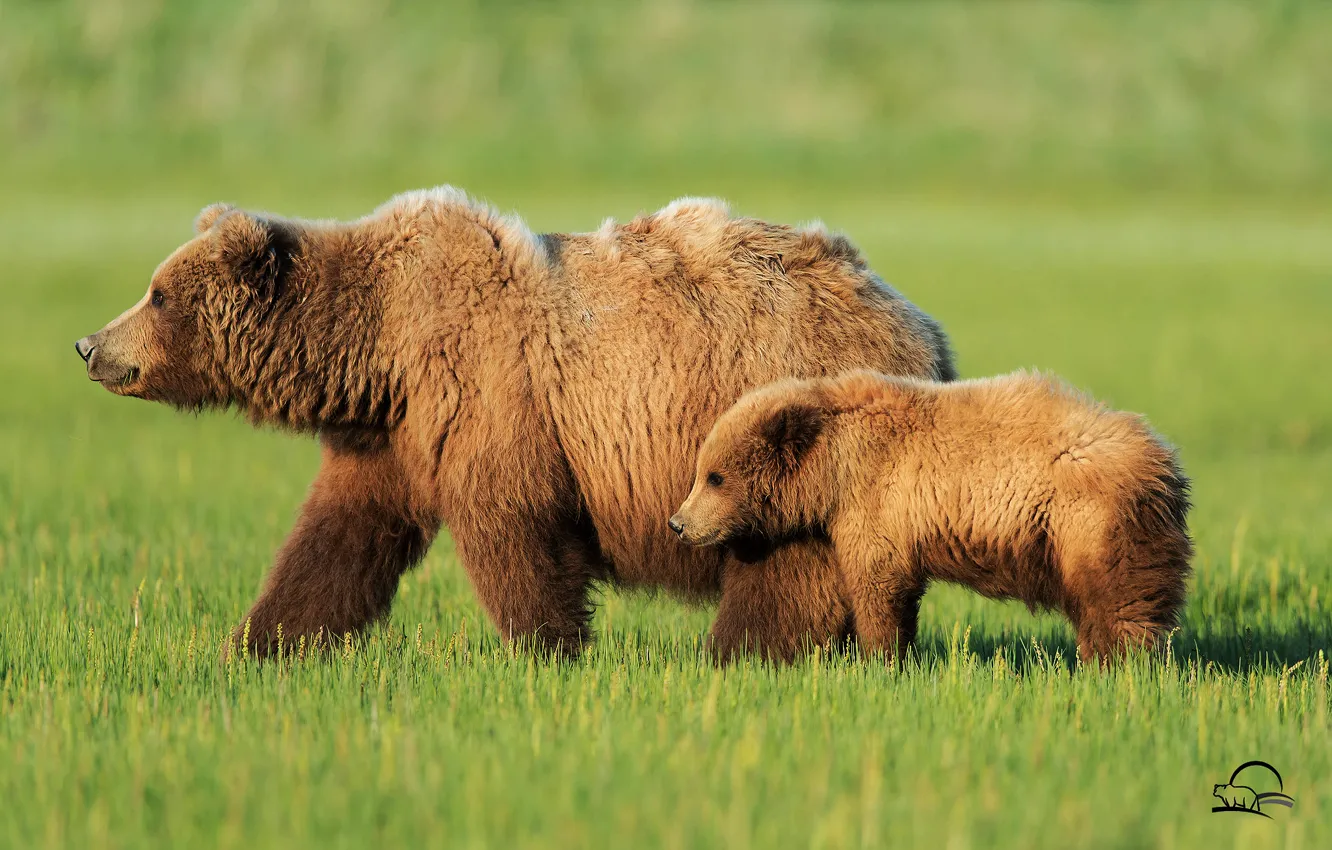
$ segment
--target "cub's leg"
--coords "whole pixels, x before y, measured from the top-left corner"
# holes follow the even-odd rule
[[[916,637],[919,609],[926,585],[925,579],[918,567],[908,556],[896,551],[883,551],[863,560],[850,561],[845,565],[846,579],[851,598],[859,644],[864,653],[894,652],[899,659],[903,658]]]
[[[751,652],[772,660],[791,662],[808,647],[846,640],[851,634],[851,615],[833,547],[825,540],[810,537],[740,557],[728,553],[723,567],[721,604],[708,641],[715,656],[724,661]]]
[[[1153,649],[1167,632],[1177,625],[1185,594],[1188,571],[1188,539],[1147,538],[1127,530],[1090,545],[1086,544],[1063,553],[1066,594],[1065,608],[1077,631],[1079,656],[1086,664],[1095,659],[1110,661],[1135,648]]]
[[[335,639],[361,629],[388,613],[402,574],[423,558],[437,530],[437,524],[423,524],[406,510],[406,493],[391,453],[386,448],[364,452],[325,445],[321,467],[294,528],[281,548],[261,594],[235,632],[234,641],[238,646],[248,630],[248,649],[261,657],[275,650],[279,625],[286,645],[294,645],[301,636]]]

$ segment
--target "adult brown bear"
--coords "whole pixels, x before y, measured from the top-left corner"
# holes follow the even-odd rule
[[[804,537],[746,555],[690,549],[677,541],[665,522],[690,488],[691,461],[715,418],[746,390],[780,377],[830,375],[856,367],[947,381],[955,375],[946,340],[938,325],[882,282],[847,241],[818,228],[798,229],[733,217],[716,201],[681,200],[654,214],[582,235],[537,234],[450,188],[403,194],[356,223],[311,222],[256,215],[218,204],[200,213],[194,238],[161,263],[142,302],[77,346],[92,378],[114,392],[192,409],[238,407],[254,421],[319,435],[323,463],[298,520],[248,618],[251,649],[268,653],[280,623],[286,636],[357,630],[388,612],[401,574],[420,558],[444,523],[484,605],[506,639],[529,637],[548,648],[575,653],[589,637],[589,588],[595,582],[665,588],[689,599],[721,598],[711,642],[721,656],[748,649],[789,660],[806,640],[821,642],[847,633],[849,612],[827,542]]]

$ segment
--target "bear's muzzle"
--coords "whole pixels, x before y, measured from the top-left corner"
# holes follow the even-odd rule
[[[98,339],[99,333],[79,340],[75,343],[76,351],[86,364],[89,379],[102,384],[110,389],[117,390],[134,381],[138,373],[138,368],[118,363],[114,357],[108,357]]]

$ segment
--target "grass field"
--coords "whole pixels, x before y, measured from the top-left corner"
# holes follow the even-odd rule
[[[350,32],[376,44],[412,30],[411,15],[313,17],[296,56],[323,38],[333,71],[301,85],[356,94],[280,119],[314,94],[247,95],[249,83],[278,71],[246,62],[266,45],[265,4],[242,4],[226,33],[251,39],[194,113],[186,94],[224,59],[213,45],[195,58],[168,38],[214,25],[205,12],[184,22],[125,3],[109,23],[88,12],[95,4],[10,4],[0,36],[5,164],[0,223],[0,796],[0,847],[878,847],[1332,847],[1332,385],[1332,105],[1311,95],[1330,72],[1321,53],[1332,15],[1309,4],[1200,4],[1192,17],[1171,4],[1023,7],[1030,32],[986,9],[979,41],[956,4],[772,13],[666,4],[658,14],[677,40],[701,39],[688,66],[721,75],[723,48],[765,64],[763,34],[799,19],[821,34],[808,108],[769,116],[777,97],[747,77],[726,78],[742,104],[732,111],[671,88],[640,115],[617,69],[637,48],[615,43],[612,12],[586,35],[543,12],[502,21],[473,8],[445,45],[488,44],[571,45],[592,59],[549,64],[540,84],[481,78],[428,116],[408,116],[398,87],[433,68],[415,40],[362,89]],[[818,217],[853,237],[885,277],[946,325],[969,377],[1033,365],[1054,370],[1115,405],[1143,412],[1178,445],[1195,486],[1196,579],[1170,657],[1108,672],[1076,668],[1067,625],[945,587],[927,595],[918,657],[898,669],[825,652],[792,667],[712,666],[699,649],[712,613],[665,599],[603,595],[597,646],[577,663],[557,664],[506,651],[478,608],[446,535],[403,584],[390,622],[325,657],[219,665],[220,641],[250,602],[316,468],[316,445],[219,415],[192,417],[107,394],[87,381],[71,345],[139,298],[155,265],[186,237],[197,209],[220,198],[301,216],[358,216],[395,191],[449,180],[526,216],[535,229],[588,229],[687,194],[725,193],[740,212],[791,222]],[[1250,758],[1277,765],[1296,806],[1269,819],[1211,812],[1213,787]],[[885,26],[888,59],[867,84],[837,56],[873,42],[868,25]],[[528,108],[594,81],[570,117]],[[820,136],[819,109],[859,116],[851,132]],[[952,97],[933,104],[916,75],[934,69]],[[678,145],[648,143],[672,114],[681,116]],[[1145,108],[1131,98],[1137,67],[1158,98]],[[1084,52],[1040,36],[1074,32]],[[477,136],[451,128],[481,113]],[[656,41],[640,54],[666,63]]]

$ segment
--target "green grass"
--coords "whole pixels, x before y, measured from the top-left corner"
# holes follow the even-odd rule
[[[129,184],[170,167],[176,180],[197,182],[199,160],[243,176],[262,158],[319,185],[359,180],[367,171],[405,176],[425,162],[442,174],[474,173],[559,184],[571,176],[638,183],[654,173],[670,192],[685,178],[753,180],[778,171],[823,185],[995,184],[1057,191],[1071,181],[1138,192],[1174,187],[1298,194],[1332,187],[1331,8],[1318,0],[1212,0],[1208,2],[790,2],[516,3],[501,10],[477,3],[197,1],[156,5],[136,0],[5,0],[0,13],[0,168],[26,181],[74,172]]]
[[[505,652],[480,612],[446,539],[404,583],[391,622],[331,660],[220,667],[218,645],[249,602],[314,470],[316,447],[221,416],[190,417],[105,394],[84,380],[70,341],[135,299],[156,261],[186,235],[194,201],[68,210],[78,238],[66,242],[62,218],[24,219],[22,202],[4,214],[4,255],[12,274],[0,345],[11,388],[0,400],[0,506],[0,760],[0,797],[12,802],[0,825],[0,841],[14,846],[289,845],[435,842],[471,846],[874,846],[879,839],[972,846],[1195,846],[1203,841],[1252,846],[1324,846],[1332,797],[1328,672],[1332,534],[1325,484],[1332,476],[1332,400],[1317,375],[1332,354],[1332,247],[1320,236],[1332,220],[1278,210],[1080,210],[995,199],[968,205],[927,198],[809,197],[738,204],[778,219],[817,213],[857,237],[876,265],[949,326],[967,375],[1040,364],[1120,405],[1145,412],[1179,444],[1196,485],[1197,580],[1172,661],[1108,673],[1069,669],[1071,633],[1062,622],[944,588],[927,596],[920,661],[896,672],[851,657],[821,657],[788,669],[709,666],[698,650],[710,614],[663,600],[606,596],[598,620],[603,640],[581,663],[560,666]],[[1264,758],[1281,768],[1298,808],[1258,824],[1209,813],[1211,786],[1247,758]],[[598,212],[631,213],[618,199],[514,198],[545,226],[591,227]],[[284,196],[268,205],[316,215],[327,211]]]
[[[1332,390],[1332,159],[1326,7],[1320,4],[1024,4],[1011,18],[997,5],[785,6],[763,15],[739,5],[657,5],[655,13],[601,10],[577,27],[541,3],[522,13],[306,10],[259,4],[175,6],[6,2],[0,18],[0,486],[0,847],[274,846],[655,847],[1332,847]],[[1196,578],[1168,662],[1139,659],[1114,672],[1076,668],[1067,624],[945,587],[927,595],[918,657],[900,669],[834,652],[785,668],[710,665],[699,648],[712,613],[664,599],[605,594],[597,617],[600,643],[578,663],[554,664],[504,649],[478,607],[446,536],[403,584],[390,622],[325,658],[219,664],[220,642],[252,600],[317,466],[317,446],[221,415],[191,417],[104,393],[85,379],[71,345],[139,298],[155,265],[185,237],[200,206],[222,199],[303,216],[358,216],[394,192],[447,179],[521,213],[537,228],[586,229],[688,193],[726,193],[739,211],[788,222],[818,217],[851,235],[885,277],[947,326],[966,376],[1038,365],[1119,406],[1143,412],[1178,445],[1195,486]],[[1255,757],[1277,765],[1297,806],[1270,819],[1210,813],[1212,786]],[[510,71],[466,75],[506,47]]]

